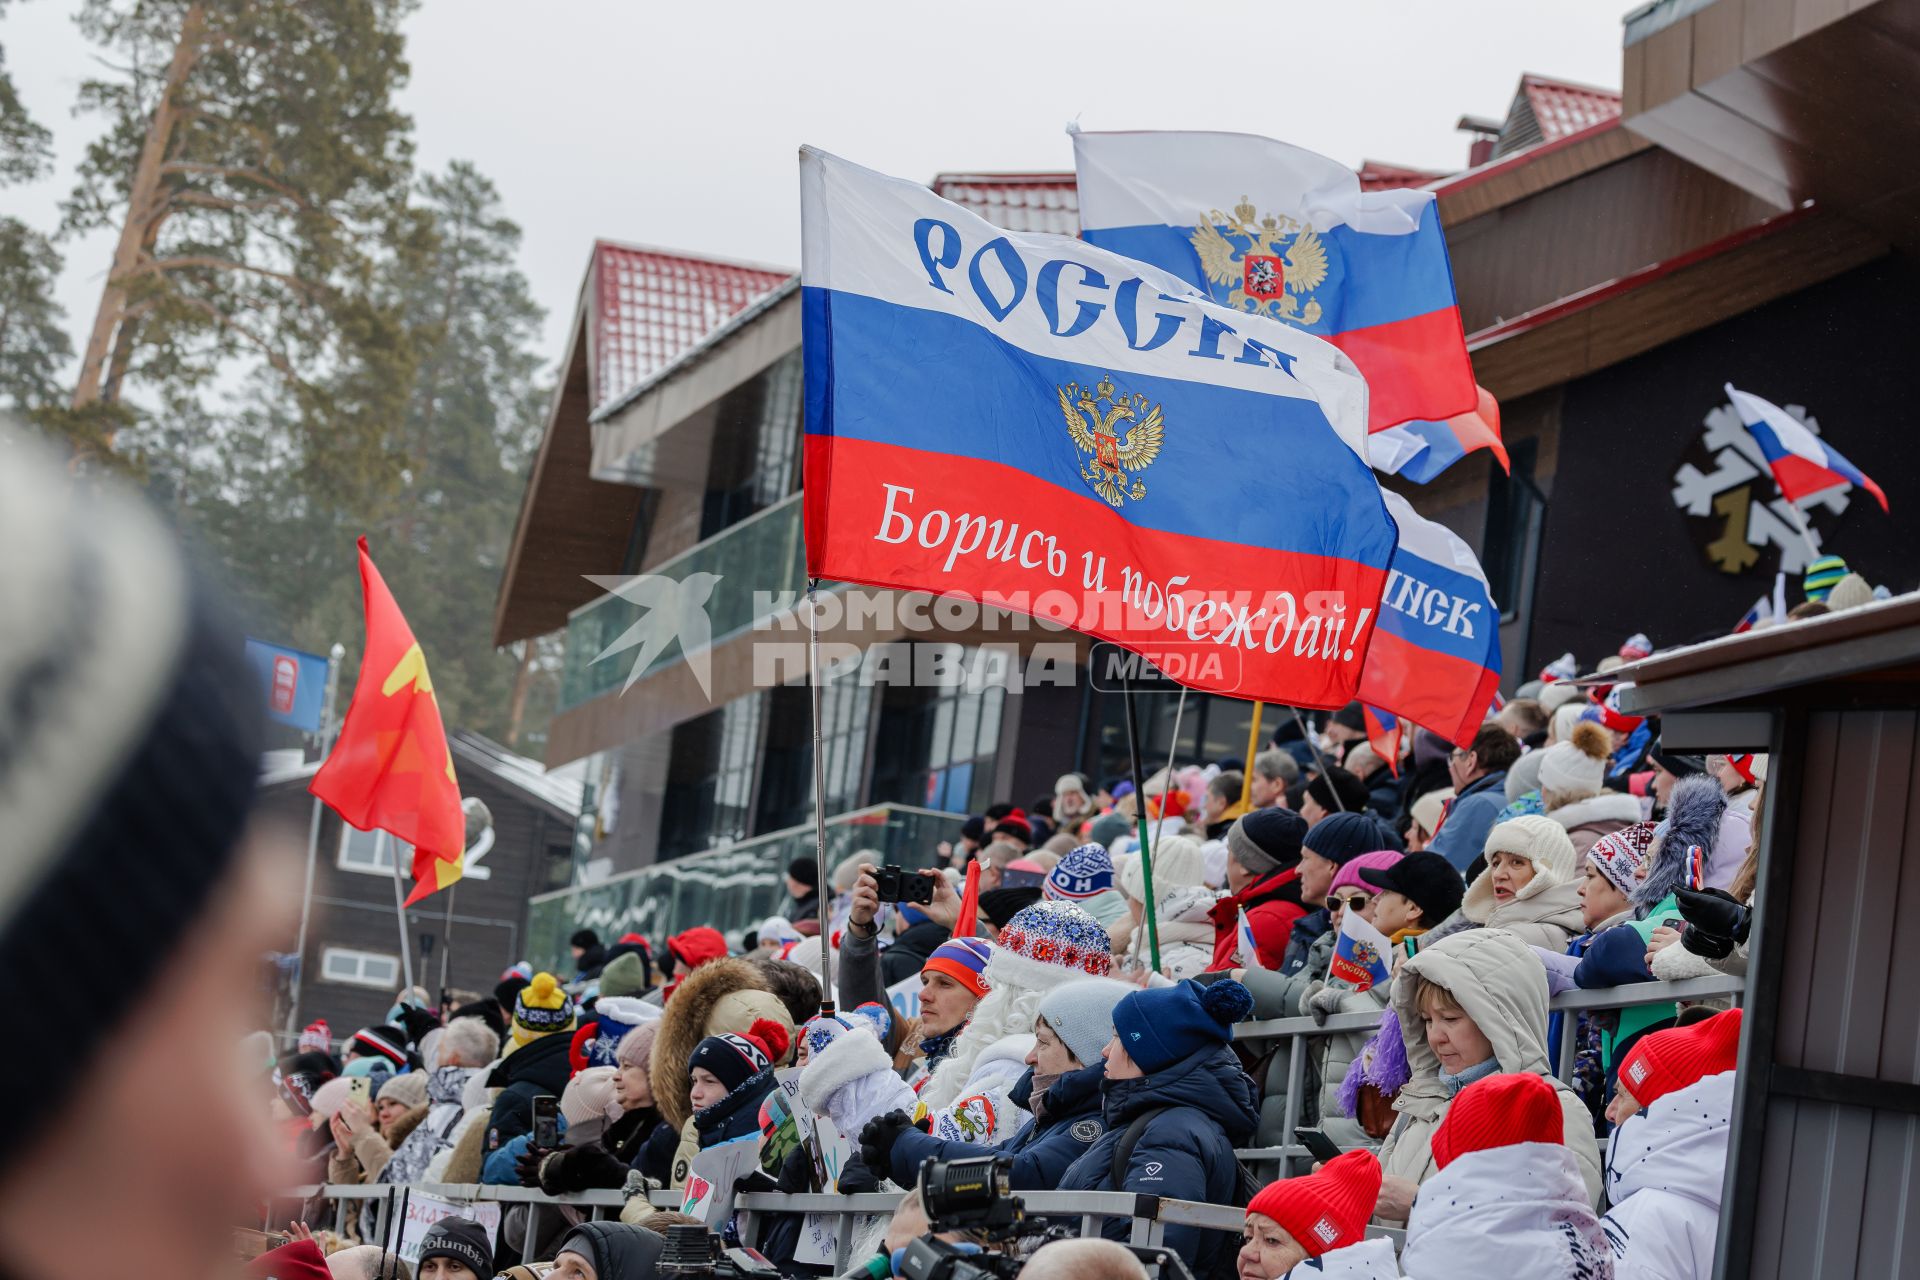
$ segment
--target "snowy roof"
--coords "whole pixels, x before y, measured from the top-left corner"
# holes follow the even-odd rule
[[[786,269],[597,240],[592,263],[591,363],[594,406],[603,405],[657,372],[762,295],[794,274]]]

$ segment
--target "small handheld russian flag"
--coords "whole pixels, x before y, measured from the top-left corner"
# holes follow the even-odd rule
[[[1866,490],[1886,512],[1889,504],[1881,487],[1793,416],[1772,403],[1726,384],[1725,389],[1744,426],[1759,445],[1783,497],[1793,503],[1822,491],[1846,484]]]
[[[1267,967],[1259,958],[1258,947],[1244,907],[1239,910],[1237,929],[1237,939],[1236,956],[1243,968],[1265,971]]]
[[[1402,729],[1401,722],[1395,715],[1364,703],[1363,710],[1368,743],[1388,766],[1396,779],[1399,775],[1398,763],[1400,754]]]

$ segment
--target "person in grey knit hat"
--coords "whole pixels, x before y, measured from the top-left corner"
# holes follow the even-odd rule
[[[237,632],[226,626],[211,596],[180,560],[173,537],[142,505],[111,484],[84,482],[0,422],[0,832],[0,968],[20,992],[86,992],[87,1016],[63,1022],[60,1071],[48,1075],[19,1055],[4,1068],[6,1088],[35,1102],[5,1109],[0,1132],[0,1233],[9,1272],[49,1280],[86,1280],[125,1272],[128,1242],[137,1240],[147,1280],[201,1280],[230,1268],[232,1225],[255,1218],[260,1193],[283,1178],[267,1121],[268,1097],[235,1048],[267,1015],[258,971],[263,953],[289,946],[299,887],[286,837],[250,829],[261,738],[262,693]],[[101,1188],[113,1187],[113,1231],[100,1230]]]

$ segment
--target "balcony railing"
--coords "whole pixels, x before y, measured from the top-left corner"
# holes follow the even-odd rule
[[[683,584],[696,572],[717,577],[705,606],[714,645],[752,626],[767,609],[755,610],[759,604],[804,587],[805,575],[801,498],[799,492],[726,529],[648,572]],[[649,611],[619,595],[609,593],[574,611],[569,617],[559,705],[565,711],[625,685],[638,650],[634,646],[596,661],[597,657]],[[645,665],[642,676],[686,659],[677,634]]]

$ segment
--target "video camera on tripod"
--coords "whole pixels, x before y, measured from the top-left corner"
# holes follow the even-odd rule
[[[1001,1155],[941,1161],[928,1159],[921,1166],[918,1191],[929,1222],[928,1234],[909,1242],[902,1256],[899,1273],[907,1280],[1015,1280],[1029,1253],[1051,1241],[1078,1238],[1077,1233],[1064,1226],[1045,1227],[1027,1218],[1025,1201],[1011,1191],[1012,1158]],[[1126,1246],[1147,1266],[1150,1275],[1163,1280],[1195,1280],[1180,1257],[1161,1247]],[[938,1238],[942,1233],[974,1233],[990,1245],[1018,1239],[1027,1245],[1020,1256],[983,1250],[979,1245],[953,1243]]]

